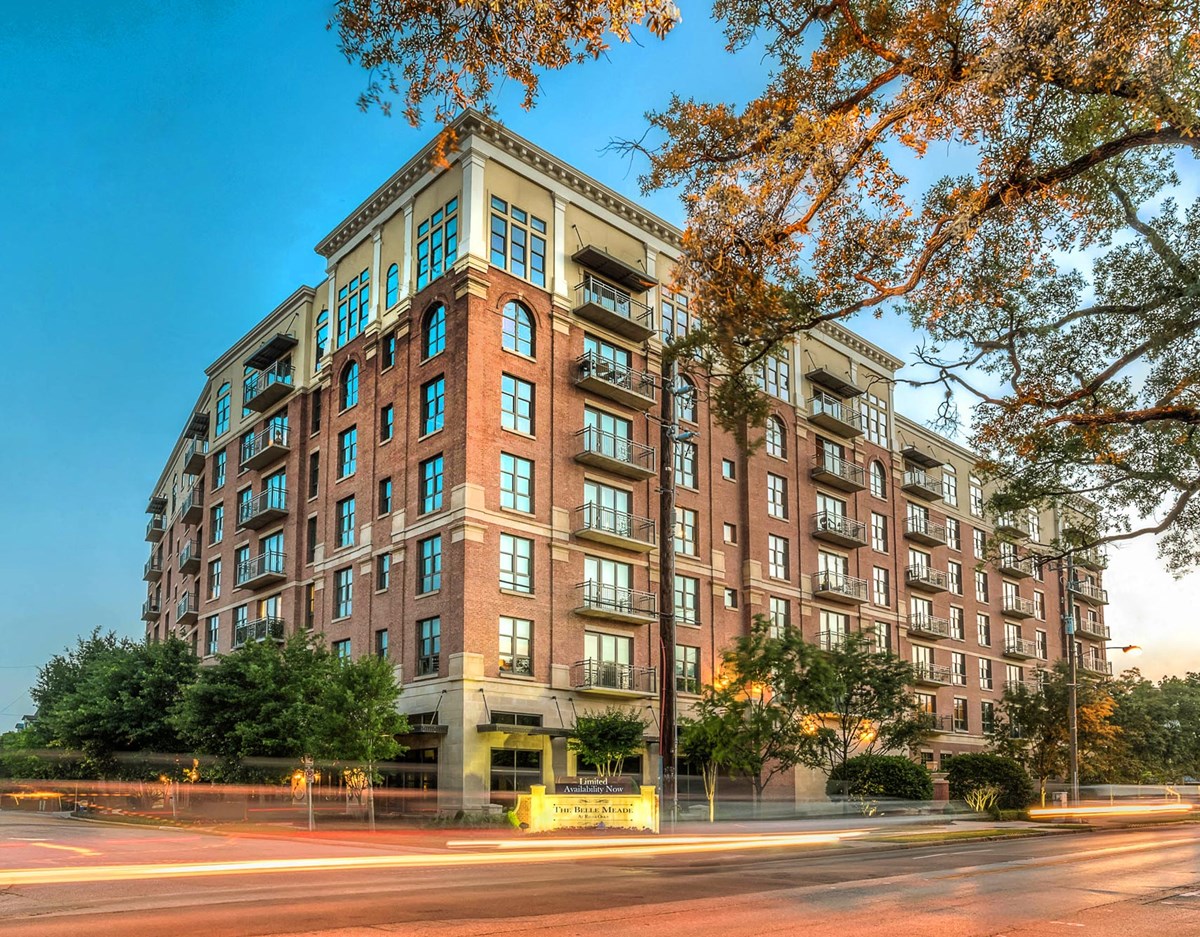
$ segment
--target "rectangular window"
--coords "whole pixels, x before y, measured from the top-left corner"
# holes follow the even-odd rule
[[[874,627],[876,651],[880,653],[891,653],[892,649],[891,632],[891,626],[886,622],[876,621]]]
[[[355,539],[355,498],[351,496],[337,502],[337,547],[340,548],[354,545]]]
[[[333,656],[336,660],[347,661],[351,659],[351,639],[342,639],[333,642],[331,648]]]
[[[787,519],[787,481],[784,477],[768,472],[767,477],[767,510],[769,515],[776,518]]]
[[[352,427],[339,433],[339,453],[338,478],[348,477],[356,472],[357,454],[357,432],[356,427]]]
[[[723,525],[723,539],[726,544],[737,544],[737,529],[735,524],[725,522]]]
[[[375,631],[375,656],[385,660],[389,657],[389,634],[388,629],[379,629]]]
[[[501,424],[503,428],[531,435],[534,431],[534,402],[535,388],[533,383],[503,373],[502,377],[501,400],[502,407]]]
[[[700,648],[681,645],[675,645],[675,676],[677,692],[696,694],[700,692],[699,667]]]
[[[528,676],[532,675],[532,635],[533,621],[503,616],[499,618],[499,672]]]
[[[216,655],[219,651],[219,616],[214,615],[207,618],[206,631],[206,653],[210,656]]]
[[[785,400],[790,400],[790,372],[789,355],[786,348],[782,348],[775,354],[767,355],[760,366],[757,378],[760,388],[769,395]]]
[[[775,597],[769,597],[768,605],[769,631],[772,637],[780,637],[790,626],[790,599]]]
[[[419,469],[420,477],[420,492],[419,513],[424,514],[441,509],[443,502],[443,456],[440,454],[420,463]]]
[[[994,732],[995,728],[995,709],[994,702],[990,700],[981,701],[981,729],[986,734],[990,734]]]
[[[947,572],[947,579],[950,592],[959,596],[963,595],[963,568],[961,563],[954,561],[948,561]]]
[[[416,253],[417,259],[417,290],[423,289],[431,282],[446,273],[453,265],[457,256],[458,201],[457,196],[448,202],[428,219],[420,222],[417,228]]]
[[[769,561],[768,568],[768,573],[770,577],[783,580],[788,580],[790,567],[789,560],[788,539],[770,533],[768,544],[769,549],[768,554]]]
[[[218,489],[224,485],[226,478],[226,473],[227,459],[226,450],[223,449],[216,453],[214,460],[213,485],[214,490]]]
[[[964,611],[961,607],[951,606],[949,612],[950,638],[957,640],[965,640],[965,620]]]
[[[347,617],[352,614],[353,582],[353,567],[347,567],[334,572],[334,600],[333,615],[334,619]]]
[[[697,445],[685,440],[676,442],[675,447],[675,465],[676,481],[679,486],[691,489],[697,489],[696,471],[697,457]]]
[[[306,524],[306,554],[308,563],[314,563],[315,557],[317,542],[317,526],[318,522],[316,516],[312,516],[307,519]]]
[[[491,208],[489,255],[491,264],[506,270],[514,276],[527,280],[537,286],[544,287],[546,282],[546,222],[493,195],[490,202]]]
[[[533,593],[533,540],[503,533],[500,536],[500,587],[523,593]]]
[[[872,547],[876,552],[888,553],[888,518],[884,515],[872,511],[871,516],[871,525]]]
[[[960,522],[955,518],[951,517],[947,517],[945,523],[947,542],[947,546],[951,549],[957,551],[961,551],[961,529]]]
[[[439,669],[440,645],[440,617],[435,617],[417,622],[418,651],[417,670],[418,675],[436,674]]]
[[[222,542],[223,538],[223,524],[224,510],[223,505],[216,505],[211,509],[210,516],[210,523],[211,543],[216,544]]]
[[[316,498],[319,494],[320,455],[319,452],[312,452],[309,457],[308,484],[308,499]]]
[[[1035,636],[1036,650],[1038,659],[1048,660],[1048,636],[1046,631],[1042,630],[1035,630]]]
[[[388,589],[390,585],[390,576],[391,556],[390,552],[377,555],[375,563],[375,587],[376,591],[384,591]]]
[[[443,375],[423,385],[421,391],[421,426],[420,435],[427,435],[443,428],[445,413],[445,381]]]
[[[502,452],[500,456],[500,507],[533,514],[533,479],[534,463],[530,460]]]
[[[437,535],[420,541],[418,545],[419,549],[420,565],[418,572],[417,589],[418,594],[426,594],[440,590],[442,570],[442,543],[441,536]]]
[[[991,638],[990,619],[988,615],[981,613],[977,613],[977,638],[979,646],[991,647]]]
[[[871,442],[885,448],[889,446],[888,433],[888,405],[886,399],[867,392],[860,397],[860,406],[866,438]]]
[[[739,596],[737,588],[724,588],[724,604],[727,609],[737,609],[739,602]]]
[[[722,459],[721,465],[722,477],[727,480],[736,480],[736,465],[734,461],[729,459]]]
[[[1033,594],[1033,601],[1035,618],[1041,621],[1046,621],[1046,610],[1045,595],[1043,592],[1035,590]]]
[[[957,732],[969,732],[967,712],[967,699],[956,697],[953,702],[953,730]]]
[[[967,673],[966,654],[959,652],[951,652],[951,675],[953,685],[960,686],[966,686],[967,682]]]
[[[382,515],[390,513],[392,509],[392,482],[390,477],[379,480],[378,486],[378,514]]]
[[[310,433],[315,434],[319,432],[321,423],[322,413],[322,390],[319,388],[312,392],[311,397],[310,426]]]
[[[984,513],[984,496],[982,484],[972,476],[969,480],[969,511],[972,516],[977,517],[983,517]]]
[[[888,569],[880,567],[873,567],[873,603],[878,606],[885,607],[890,607],[890,592],[889,573]]]
[[[957,480],[953,466],[947,464],[942,467],[942,475],[943,501],[948,506],[958,506],[958,491]]]
[[[394,434],[394,406],[390,404],[381,408],[380,415],[380,442],[391,440]]]
[[[361,273],[339,289],[337,305],[337,342],[338,348],[358,335],[367,324],[370,308],[370,295],[369,268],[365,268]]]
[[[219,598],[221,593],[221,559],[213,559],[209,564],[208,573],[208,598],[211,600]]]
[[[685,508],[676,508],[675,548],[678,552],[690,556],[696,556],[698,552],[697,541],[697,511]]]
[[[986,603],[989,601],[989,589],[988,576],[986,572],[978,569],[975,573],[975,589],[977,602]]]
[[[689,298],[686,294],[673,291],[665,286],[660,286],[662,340],[666,345],[678,338],[684,338],[693,330],[700,326],[698,320],[692,319],[689,313]]]
[[[698,609],[699,587],[699,582],[696,578],[677,574],[674,578],[674,613],[678,624],[690,626],[699,626],[700,622]]]

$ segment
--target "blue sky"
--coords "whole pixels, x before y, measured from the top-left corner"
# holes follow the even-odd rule
[[[0,238],[9,272],[0,307],[9,347],[0,376],[4,401],[0,521],[0,731],[30,710],[25,690],[46,658],[97,624],[133,636],[142,634],[145,499],[203,382],[203,368],[300,283],[317,283],[324,272],[312,246],[433,133],[354,106],[366,76],[343,59],[325,25],[330,5],[310,0],[271,2],[62,0],[52,5],[6,3],[0,53]],[[743,99],[763,77],[757,55],[727,56],[715,27],[700,15],[690,17],[664,44],[622,47],[602,61],[546,79],[541,103],[531,114],[519,110],[517,89],[503,89],[500,116],[511,128],[630,197],[639,198],[636,166],[602,150],[611,138],[640,136],[646,110],[664,105],[672,88],[703,98]],[[1180,616],[1200,598],[1196,584],[1155,583],[1149,554],[1138,560],[1137,579],[1156,595],[1178,596]],[[878,343],[904,355],[912,333],[902,325],[867,319],[854,325]],[[678,204],[665,192],[643,201],[670,221],[682,222]],[[1153,633],[1161,616],[1132,593],[1127,601]],[[1161,672],[1181,665],[1164,654]],[[1120,635],[1121,605],[1111,615]],[[1200,646],[1188,665],[1200,670]]]

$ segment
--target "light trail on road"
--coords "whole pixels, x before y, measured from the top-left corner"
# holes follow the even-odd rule
[[[356,871],[365,869],[438,868],[506,863],[541,863],[592,858],[612,859],[616,856],[645,857],[827,845],[861,834],[849,831],[824,833],[780,834],[708,837],[676,837],[676,842],[653,839],[631,845],[626,841],[561,849],[554,841],[543,841],[541,851],[534,848],[517,852],[458,853],[443,855],[362,856],[319,858],[289,858],[196,863],[168,863],[11,869],[0,870],[0,887],[104,882],[279,873]]]
[[[1031,818],[1109,817],[1168,814],[1179,814],[1191,812],[1194,807],[1190,804],[1176,803],[1162,804],[1101,805],[1097,806],[1083,806],[1060,808],[1031,808],[1028,812]]]

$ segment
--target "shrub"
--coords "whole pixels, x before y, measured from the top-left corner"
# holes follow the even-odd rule
[[[997,787],[1001,791],[994,805],[997,810],[1021,810],[1034,802],[1035,794],[1033,784],[1025,770],[1013,759],[998,755],[981,753],[956,755],[948,761],[946,772],[951,799],[966,800],[973,790],[985,787]]]
[[[828,795],[843,794],[843,780],[848,781],[848,792],[851,797],[862,798],[868,797],[924,801],[933,799],[932,777],[927,769],[902,756],[861,755],[849,759],[834,769],[827,782],[826,791]]]

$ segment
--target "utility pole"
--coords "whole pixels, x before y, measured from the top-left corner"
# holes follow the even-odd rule
[[[678,805],[677,788],[677,730],[675,663],[676,628],[674,605],[675,573],[675,501],[676,489],[675,466],[675,446],[678,435],[675,401],[678,367],[674,359],[665,360],[662,368],[660,494],[659,578],[660,708],[660,754],[662,761],[662,803],[670,812],[673,830]]]
[[[1077,678],[1078,666],[1075,641],[1076,625],[1074,614],[1074,605],[1071,595],[1071,586],[1075,579],[1074,554],[1073,550],[1067,554],[1066,571],[1066,583],[1062,590],[1066,610],[1063,620],[1067,643],[1069,667],[1068,676],[1069,779],[1072,806],[1079,804],[1078,723]]]

